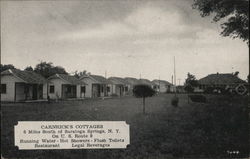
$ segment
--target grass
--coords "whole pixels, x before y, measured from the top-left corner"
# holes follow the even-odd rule
[[[103,158],[112,159],[139,159],[143,158],[152,159],[159,159],[189,157],[193,158],[214,157],[247,157],[249,149],[248,112],[247,106],[249,102],[247,97],[237,97],[219,96],[211,95],[207,96],[207,103],[199,103],[187,102],[187,95],[183,94],[179,95],[179,106],[175,107],[171,106],[171,98],[175,95],[167,94],[163,94],[146,99],[146,115],[142,115],[142,99],[130,97],[107,99],[90,99],[82,101],[66,101],[55,103],[32,103],[2,104],[2,110],[1,149],[4,157],[13,158],[34,158],[38,159],[43,158],[61,158],[78,158],[99,159]],[[14,134],[13,129],[17,121],[88,121],[86,120],[101,121],[126,121],[130,126],[130,144],[127,149],[109,150],[53,150],[19,151],[14,146]],[[227,153],[236,149],[240,152],[237,156]]]

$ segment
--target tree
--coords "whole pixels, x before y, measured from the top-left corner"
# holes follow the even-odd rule
[[[8,64],[4,65],[0,64],[0,72],[2,72],[9,69],[15,69],[15,68],[12,64]]]
[[[150,97],[151,97],[156,93],[154,89],[153,89],[149,86],[148,85],[144,85],[140,84],[141,85],[136,85],[133,89],[133,93],[135,97],[140,98],[144,99],[143,100],[143,114],[145,114],[145,98]]]
[[[35,72],[40,74],[46,78],[47,78],[57,73],[60,74],[68,74],[63,67],[59,66],[53,66],[53,63],[51,62],[42,62],[38,64],[37,64],[35,68],[34,69]]]
[[[24,70],[27,71],[34,71],[34,70],[31,66],[27,66]]]
[[[198,82],[195,77],[195,76],[189,73],[187,75],[187,79],[185,81],[185,85],[184,89],[189,93],[192,93],[194,91],[194,87],[197,87],[198,86]]]
[[[77,69],[74,73],[74,76],[78,78],[84,75],[88,75],[87,74],[89,75],[91,73],[86,71],[86,70],[78,72]]]
[[[208,16],[212,14],[214,15],[213,20],[215,22],[223,21],[222,25],[221,26],[223,30],[221,33],[222,36],[229,36],[233,38],[239,38],[246,42],[249,46],[249,0],[194,0],[193,7],[194,9],[198,9],[202,17]]]

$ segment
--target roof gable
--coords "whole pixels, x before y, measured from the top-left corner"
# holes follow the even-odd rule
[[[173,85],[169,82],[164,80],[156,80],[156,79],[152,81],[154,84],[159,85],[159,83],[162,84],[169,85]]]
[[[59,78],[71,84],[76,85],[81,85],[79,84],[84,85],[85,85],[87,84],[82,81],[78,79],[74,76],[69,75],[65,74],[56,74],[52,76],[47,79]]]
[[[139,84],[139,80],[135,78],[129,77],[127,77],[123,79],[128,83],[128,84],[135,85]]]
[[[151,85],[156,85],[154,83],[147,79],[140,79],[139,82],[140,84]]]
[[[111,77],[107,79],[113,83],[111,84],[116,84],[119,85],[117,84],[124,85],[129,84],[125,79],[118,77]]]
[[[84,75],[80,77],[80,79],[87,78],[89,78],[96,82],[96,83],[101,84],[108,84],[111,82],[109,81],[104,77],[99,75]]]

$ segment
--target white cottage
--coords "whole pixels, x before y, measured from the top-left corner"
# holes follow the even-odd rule
[[[108,89],[111,91],[108,91],[108,95],[114,95],[121,96],[128,95],[129,89],[129,83],[124,80],[123,78],[117,77],[111,77],[107,79],[110,81],[110,84],[107,86],[111,89]]]
[[[109,81],[105,78],[103,76],[95,75],[87,75],[87,74],[80,77],[80,80],[87,84],[86,89],[86,91],[85,96],[89,98],[93,98],[102,97],[108,96],[108,90],[107,86],[109,83]]]
[[[56,74],[48,78],[48,83],[49,81],[48,88],[48,94],[51,100],[52,99],[59,99],[78,98],[84,98],[86,93],[86,83],[85,83],[82,81],[73,76],[65,74]]]
[[[24,71],[17,69],[8,69],[8,70],[1,72],[1,101],[5,101],[14,102],[21,101],[34,100],[47,99],[47,81],[45,78],[38,74],[32,71]]]
[[[125,82],[126,81],[128,88],[128,94],[132,95],[133,94],[133,90],[134,86],[138,85],[139,84],[140,84],[139,80],[135,78],[129,77],[124,78]]]
[[[155,85],[154,88],[156,91],[161,93],[174,92],[174,88],[173,84],[170,83],[170,82],[163,80],[158,80],[156,79],[152,81]]]

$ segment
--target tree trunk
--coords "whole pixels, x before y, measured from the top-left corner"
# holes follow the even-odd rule
[[[143,97],[143,114],[145,114],[145,97]]]

